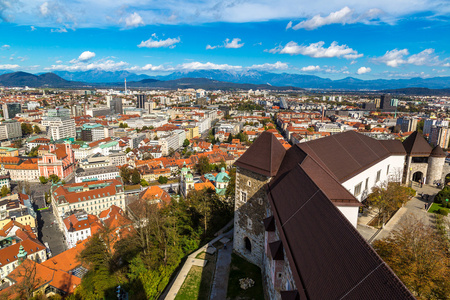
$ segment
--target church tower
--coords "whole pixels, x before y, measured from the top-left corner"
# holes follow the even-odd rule
[[[285,148],[281,144],[272,133],[264,132],[235,163],[236,167],[235,212],[234,223],[234,251],[256,265],[262,267],[264,250],[264,236],[265,232],[263,221],[266,217],[266,210],[268,205],[265,186],[277,173],[286,152]]]

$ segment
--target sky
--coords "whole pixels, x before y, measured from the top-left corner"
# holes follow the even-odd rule
[[[138,74],[159,75],[172,73],[214,69],[238,72],[262,71],[306,74],[335,79],[350,77],[362,79],[396,79],[400,78],[450,76],[450,0],[314,0],[222,0],[215,1],[193,0],[124,0],[120,1],[104,0],[0,0],[0,70],[24,71],[34,73],[58,71],[81,71],[94,70],[115,71],[126,70]]]

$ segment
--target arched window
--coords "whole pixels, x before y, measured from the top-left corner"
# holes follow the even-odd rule
[[[245,245],[245,249],[249,251],[250,253],[252,249],[251,248],[251,242],[248,237],[245,237],[244,240]]]

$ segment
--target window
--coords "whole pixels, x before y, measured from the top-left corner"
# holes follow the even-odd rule
[[[246,192],[241,191],[241,200],[242,202],[246,202],[247,200],[247,196]]]
[[[387,169],[386,175],[390,174],[389,173],[390,164],[389,166],[388,164]]]
[[[252,220],[249,218],[248,217],[247,224],[248,229],[251,229],[252,227]]]
[[[376,182],[379,182],[381,177],[381,171],[380,169],[377,173]]]
[[[251,187],[251,182],[250,179],[247,183],[248,186]]]
[[[354,196],[356,197],[360,195],[361,193],[362,182],[361,182],[355,186],[354,191]]]
[[[364,190],[367,191],[368,189],[369,178],[366,178],[365,185],[365,186]]]

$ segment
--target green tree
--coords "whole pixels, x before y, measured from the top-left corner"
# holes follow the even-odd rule
[[[120,168],[120,175],[125,185],[130,183],[131,175],[131,171],[128,167],[124,166]]]
[[[59,175],[58,177],[56,174],[51,174],[49,177],[50,180],[54,183],[56,183],[60,181]]]
[[[5,185],[3,185],[0,191],[1,197],[5,197],[6,196],[10,193],[10,189]]]
[[[24,136],[29,135],[33,133],[33,129],[31,124],[25,123],[21,123],[21,128],[23,137]]]
[[[141,180],[141,176],[138,170],[139,169],[134,169],[131,176],[131,180],[133,184],[140,184]]]
[[[158,181],[160,184],[166,184],[168,182],[168,178],[164,176],[159,176]]]
[[[233,135],[230,133],[227,140],[227,143],[231,143],[233,139]]]
[[[418,133],[423,134],[424,120],[420,120],[417,124],[417,129]]]
[[[120,123],[119,126],[119,128],[128,128],[128,124],[126,123]]]
[[[39,126],[38,125],[34,125],[33,130],[35,134],[40,134],[42,132]]]
[[[37,146],[35,147],[33,147],[28,155],[30,157],[37,157],[38,155],[38,149],[39,147]]]
[[[41,176],[40,175],[39,180],[41,184],[46,184],[48,181],[49,180],[45,177],[43,176]]]
[[[21,148],[23,145],[23,143],[21,139],[19,139],[13,142],[13,146],[16,148]]]
[[[382,222],[383,224],[388,221],[394,212],[396,211],[412,197],[416,192],[410,188],[402,186],[400,183],[394,182],[386,182],[382,184],[373,188],[372,193],[368,195],[367,199],[367,203],[371,206],[377,210],[378,216],[378,225]]]
[[[125,151],[125,153],[129,153],[132,149],[129,147],[127,147]]]
[[[209,160],[210,159],[206,156],[201,156],[198,161],[198,162],[195,166],[195,170],[202,175],[203,175],[211,171],[211,166]]]
[[[188,147],[190,144],[189,140],[187,139],[185,139],[183,143],[183,147]]]
[[[146,187],[150,185],[149,184],[145,179],[141,179],[140,183],[142,187]]]
[[[419,299],[450,299],[450,267],[449,269],[450,261],[448,243],[439,233],[430,226],[424,224],[422,220],[417,218],[412,215],[408,215],[392,233],[388,238],[378,240],[373,243],[373,247],[414,295]]]

